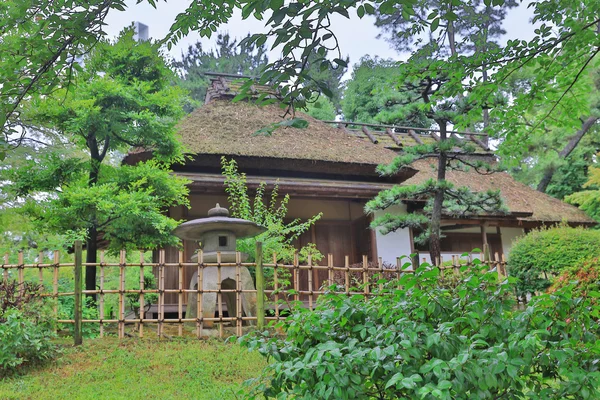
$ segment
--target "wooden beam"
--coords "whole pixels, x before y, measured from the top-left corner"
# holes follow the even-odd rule
[[[402,147],[403,147],[402,143],[392,130],[390,128],[386,128],[386,132],[392,139],[397,146]]]
[[[372,133],[364,126],[362,126],[362,130],[365,135],[374,143],[372,144],[378,144],[378,141]]]
[[[440,141],[440,137],[434,132],[432,132],[434,131],[430,132],[430,136],[436,140],[438,142]]]
[[[410,129],[409,128],[408,133],[413,139],[417,144],[422,145],[423,143],[423,142],[420,137],[416,134],[414,130]]]

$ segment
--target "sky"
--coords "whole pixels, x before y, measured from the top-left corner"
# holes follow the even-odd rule
[[[384,38],[377,38],[380,31],[374,24],[375,18],[367,15],[361,19],[351,12],[351,18],[347,19],[341,16],[332,19],[333,29],[339,41],[343,56],[350,56],[350,66],[358,62],[362,56],[368,55],[399,60],[406,58],[395,51]],[[136,4],[136,0],[127,0],[128,6],[125,11],[111,10],[106,20],[107,24],[106,31],[109,36],[115,36],[125,27],[130,25],[134,21],[138,21],[148,26],[151,38],[162,39],[168,32],[177,15],[185,10],[191,0],[171,0],[158,2],[156,10],[146,2]],[[529,23],[533,13],[524,4],[508,12],[504,27],[507,32],[505,40],[518,38],[527,40],[533,37],[533,29]],[[233,38],[245,37],[248,33],[265,32],[264,23],[251,18],[243,21],[240,14],[236,13],[229,23],[222,26],[221,32],[228,32]],[[214,39],[201,38],[197,33],[192,33],[177,43],[169,53],[171,57],[180,58],[182,51],[200,39],[206,49],[214,47]],[[270,51],[268,55],[271,61],[276,59],[280,53],[276,51]],[[346,76],[349,77],[350,70]]]

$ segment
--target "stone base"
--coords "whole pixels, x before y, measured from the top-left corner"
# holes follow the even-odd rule
[[[214,318],[215,310],[217,310],[217,293],[202,293],[202,310],[203,318]],[[221,290],[236,290],[236,267],[221,267]],[[256,293],[241,293],[242,315],[246,317],[251,317],[256,316]],[[218,267],[206,267],[203,271],[203,290],[218,290]],[[231,292],[227,293],[222,293],[222,297],[226,304],[229,316],[233,317],[237,316],[236,293]],[[186,313],[186,318],[197,318],[198,313],[197,306],[197,292],[192,292],[188,294],[188,299]],[[254,284],[248,268],[244,267],[240,267],[241,290],[255,290]],[[196,270],[190,282],[190,289],[197,290],[198,284],[198,275]],[[210,329],[213,325],[214,321],[204,321],[203,326]]]

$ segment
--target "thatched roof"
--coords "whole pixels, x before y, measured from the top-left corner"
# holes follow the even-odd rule
[[[296,112],[296,117],[309,121],[309,126],[304,129],[288,127],[276,129],[271,136],[256,135],[257,131],[271,124],[281,122],[283,110],[276,105],[258,106],[246,101],[232,102],[230,100],[214,99],[193,112],[180,123],[178,129],[184,144],[191,153],[202,154],[213,154],[324,161],[367,164],[376,165],[389,162],[395,157],[395,152],[382,146],[378,146],[354,136],[348,135],[340,129],[317,120],[301,112]]]
[[[595,221],[590,218],[581,210],[576,207],[533,189],[517,181],[507,173],[503,172],[494,173],[490,175],[482,175],[472,170],[466,172],[453,170],[447,172],[447,180],[457,186],[466,186],[477,192],[500,189],[503,198],[511,213],[530,213],[530,216],[518,218],[522,220],[550,223],[566,221],[570,223],[595,224]],[[419,172],[407,180],[404,184],[419,184],[431,178],[436,178],[437,170],[433,162],[429,160],[420,160],[411,165]]]

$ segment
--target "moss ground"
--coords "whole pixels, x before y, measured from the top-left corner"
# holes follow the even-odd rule
[[[87,339],[82,346],[76,348],[65,345],[58,359],[44,366],[29,370],[20,375],[0,380],[0,399],[149,399],[153,398],[168,399],[237,399],[244,380],[258,376],[265,362],[259,354],[250,352],[236,344],[213,340],[206,341],[184,340],[159,341],[155,339],[127,339],[105,338],[101,339]]]

